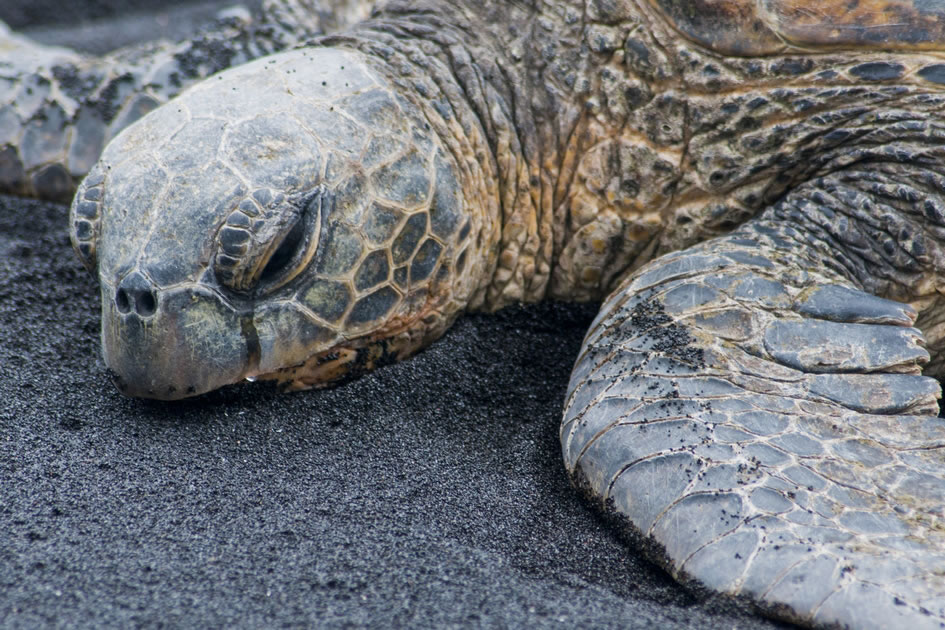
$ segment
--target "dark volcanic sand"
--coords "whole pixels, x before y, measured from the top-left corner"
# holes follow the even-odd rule
[[[261,384],[232,387],[192,401],[168,404],[125,399],[110,385],[99,356],[97,288],[72,255],[65,229],[66,208],[0,196],[0,627],[68,626],[439,626],[733,628],[778,627],[725,601],[699,601],[632,550],[569,487],[561,465],[557,436],[561,405],[570,367],[595,308],[549,304],[462,318],[445,338],[413,359],[334,390],[282,395]]]

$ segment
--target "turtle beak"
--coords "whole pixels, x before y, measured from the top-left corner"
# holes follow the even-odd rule
[[[197,395],[240,380],[258,359],[258,342],[253,350],[254,336],[245,332],[240,315],[226,304],[214,291],[200,285],[180,286],[164,290],[157,289],[139,272],[131,272],[114,288],[102,283],[102,343],[104,359],[114,382],[123,394],[136,397],[173,400]]]

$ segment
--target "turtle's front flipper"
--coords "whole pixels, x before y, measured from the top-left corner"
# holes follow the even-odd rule
[[[860,292],[847,281],[784,247],[756,221],[725,237],[659,259],[638,271],[610,297],[588,334],[573,373],[561,431],[564,459],[574,482],[618,515],[674,576],[725,593],[747,597],[778,616],[806,624],[863,628],[936,627],[945,620],[945,423],[937,417],[938,382],[919,373],[928,356],[911,307]]]

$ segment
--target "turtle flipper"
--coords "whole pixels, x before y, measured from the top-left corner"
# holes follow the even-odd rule
[[[622,518],[673,575],[719,592],[746,597],[778,616],[800,623],[865,628],[940,627],[945,618],[945,421],[937,417],[940,385],[919,373],[928,356],[911,307],[861,292],[823,269],[802,271],[788,254],[768,258],[752,239],[750,225],[736,233],[657,260],[635,273],[608,299],[591,328],[573,372],[561,433],[564,460],[574,482]]]

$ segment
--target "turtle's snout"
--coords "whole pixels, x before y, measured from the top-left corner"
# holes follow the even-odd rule
[[[258,342],[252,333],[252,326],[244,325],[245,315],[238,312],[213,289],[199,284],[181,283],[166,287],[158,286],[139,270],[132,270],[114,285],[102,287],[102,328],[103,356],[110,375],[120,391],[130,396],[171,400],[197,395],[240,380],[253,369],[258,358]]]
[[[123,314],[133,313],[144,318],[153,316],[157,308],[157,294],[153,285],[144,275],[136,271],[125,276],[120,283],[115,293],[115,304],[118,311]]]

